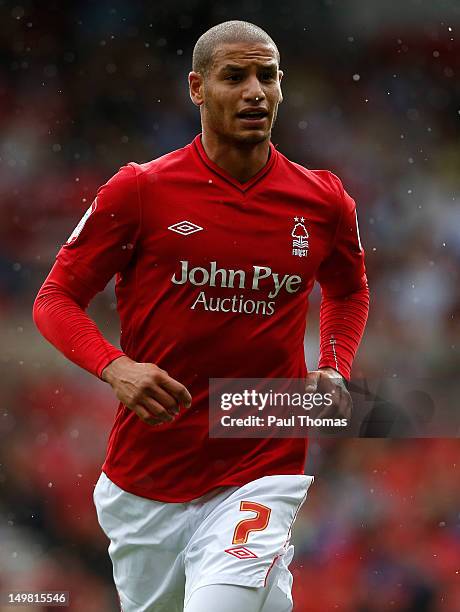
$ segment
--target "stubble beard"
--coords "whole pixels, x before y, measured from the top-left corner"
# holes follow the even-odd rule
[[[269,129],[260,130],[242,129],[238,130],[230,128],[226,129],[222,122],[220,113],[210,105],[205,103],[203,109],[207,116],[206,122],[210,129],[220,137],[224,141],[238,146],[245,145],[253,146],[269,140],[271,136],[271,132],[276,119],[277,109],[275,109],[273,117]]]

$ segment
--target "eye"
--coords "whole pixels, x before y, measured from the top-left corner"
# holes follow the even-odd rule
[[[241,80],[241,76],[236,74],[226,77],[225,81],[226,80],[229,80],[235,82]]]
[[[273,80],[274,78],[274,74],[270,72],[264,72],[266,73],[262,73],[261,78],[263,80]]]

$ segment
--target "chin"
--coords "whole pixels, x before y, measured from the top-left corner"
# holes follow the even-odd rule
[[[241,143],[252,144],[258,144],[267,140],[270,138],[270,133],[262,130],[255,130],[251,131],[247,129],[246,131],[233,134],[234,139]]]

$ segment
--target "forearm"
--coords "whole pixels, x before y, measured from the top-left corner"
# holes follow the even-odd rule
[[[77,303],[61,286],[48,278],[40,290],[35,301],[33,309],[33,316],[35,324],[43,336],[71,361],[100,378],[103,369],[116,358],[125,354],[109,343],[103,336],[92,319],[85,312],[81,304]]]
[[[362,337],[367,319],[369,308],[369,290],[367,284],[357,291],[346,296],[337,298],[322,296],[320,311],[320,351],[319,368],[332,367],[348,380],[350,380],[352,364]]]

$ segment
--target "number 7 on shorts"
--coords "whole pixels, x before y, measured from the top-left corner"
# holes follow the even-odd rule
[[[245,501],[240,501],[240,511],[248,511],[255,512],[257,516],[241,520],[235,527],[232,544],[243,544],[247,543],[249,534],[254,531],[263,531],[268,525],[271,513],[271,509],[257,502]]]

